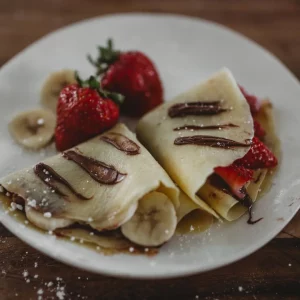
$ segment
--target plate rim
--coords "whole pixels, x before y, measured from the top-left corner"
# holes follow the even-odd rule
[[[44,40],[56,34],[75,26],[79,26],[87,22],[95,21],[101,19],[106,19],[118,17],[126,17],[130,18],[135,17],[165,17],[171,19],[178,19],[187,20],[209,25],[228,32],[239,37],[240,38],[258,48],[263,52],[267,53],[268,55],[283,67],[284,67],[297,83],[300,83],[300,81],[292,71],[274,54],[269,50],[265,48],[255,41],[249,38],[241,33],[230,28],[225,25],[213,21],[198,17],[185,15],[181,14],[177,14],[165,12],[160,13],[144,12],[125,12],[123,13],[114,13],[101,15],[76,21],[67,25],[58,28],[51,31],[34,41],[30,44],[14,55],[0,67],[0,72],[2,72],[12,61],[16,59],[31,48],[35,46]]]
[[[192,266],[187,270],[181,270],[163,273],[163,272],[156,273],[155,268],[151,269],[155,272],[150,273],[134,269],[128,272],[124,271],[116,270],[112,267],[100,270],[96,267],[84,267],[80,261],[63,255],[57,254],[56,255],[51,252],[47,252],[40,244],[36,242],[35,238],[30,237],[24,238],[25,234],[18,234],[16,226],[10,226],[10,220],[7,224],[2,223],[2,219],[0,215],[1,224],[11,232],[19,239],[31,247],[41,252],[45,255],[50,257],[53,259],[72,267],[91,272],[95,274],[110,276],[117,278],[127,278],[143,280],[156,279],[169,279],[190,276],[207,272],[223,267],[227,266],[231,264],[247,257],[263,247],[274,238],[278,234],[277,230],[274,230],[264,237],[264,241],[258,247],[254,245],[250,248],[245,248],[245,250],[240,252],[238,256],[232,256],[224,263],[211,264],[211,265],[203,268],[199,271],[199,266]],[[283,222],[282,223],[284,227],[290,222],[300,208],[300,203],[297,211]],[[34,231],[38,234],[43,234],[31,228],[26,228],[26,230]],[[18,222],[9,215],[7,215],[12,222]],[[31,239],[33,240],[32,244],[28,243]]]
[[[216,264],[212,264],[199,270],[199,265],[191,266],[187,269],[169,272],[170,271],[155,273],[155,267],[152,272],[148,273],[141,269],[131,270],[128,272],[121,271],[119,270],[115,271],[112,263],[111,267],[99,270],[99,267],[84,267],[82,262],[70,259],[63,255],[55,255],[50,252],[48,252],[40,245],[24,235],[18,234],[16,225],[15,228],[10,221],[3,223],[4,218],[0,217],[1,223],[10,231],[22,241],[48,256],[65,264],[89,271],[94,273],[124,278],[147,279],[152,279],[175,278],[202,273],[219,268],[240,260],[246,257],[264,246],[278,234],[278,230],[274,230],[265,235],[258,247],[256,244],[250,248],[246,248],[244,251],[240,251],[238,256],[231,256],[224,262],[220,262]],[[81,20],[67,25],[52,31],[43,36],[27,46],[25,48],[5,62],[0,69],[0,73],[5,71],[6,68],[9,68],[10,64],[32,48],[36,46],[38,47],[40,43],[54,35],[58,34],[72,27],[80,26],[85,23],[99,20],[122,17],[120,18],[155,17],[173,19],[178,19],[192,21],[210,27],[214,27],[219,30],[224,30],[238,38],[243,40],[250,45],[254,46],[262,52],[266,54],[283,68],[290,76],[290,78],[299,84],[299,80],[293,72],[271,52],[249,38],[238,32],[221,24],[208,20],[196,17],[170,13],[114,13],[94,17]],[[299,210],[300,204],[299,206],[291,216],[281,223],[283,227],[287,225],[297,212]]]

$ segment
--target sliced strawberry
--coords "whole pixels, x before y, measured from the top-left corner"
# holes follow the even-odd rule
[[[260,103],[257,97],[248,93],[243,87],[239,85],[239,87],[242,93],[246,99],[250,107],[251,114],[254,115],[258,112],[260,107]]]
[[[245,197],[245,195],[241,190],[244,185],[249,181],[253,179],[253,175],[254,171],[252,170],[247,169],[242,166],[236,165],[237,164],[232,164],[232,165],[225,167],[218,167],[214,169],[215,173],[219,175],[228,185],[233,193],[241,199]]]
[[[254,137],[252,141],[252,144],[250,149],[244,157],[235,161],[235,164],[242,166],[246,168],[252,169],[267,168],[271,168],[275,167],[278,163],[277,159],[271,151],[256,137]]]
[[[265,131],[262,127],[258,121],[254,120],[254,132],[255,136],[259,138],[261,140],[262,140],[266,133]]]

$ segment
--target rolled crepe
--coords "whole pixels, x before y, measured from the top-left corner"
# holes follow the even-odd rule
[[[199,190],[198,194],[214,209],[225,219],[228,221],[233,221],[237,219],[247,212],[248,208],[242,205],[241,202],[236,199],[231,195],[225,192],[221,189],[216,187],[210,183],[210,177],[200,190]],[[257,170],[254,175],[254,180],[248,183],[246,187],[247,193],[253,202],[257,200],[258,193],[267,173],[266,168],[261,170]]]
[[[249,141],[253,138],[253,120],[247,103],[229,69],[223,69],[204,82],[152,111],[142,118],[137,127],[137,136],[184,192],[202,209],[217,217],[218,216],[208,203],[203,201],[197,194],[216,167],[229,165],[246,154],[250,147]]]
[[[201,209],[200,206],[190,199],[186,194],[181,191],[180,193],[179,200],[180,204],[177,210],[177,223],[178,221],[177,230],[178,233],[186,233],[195,232],[197,233],[202,232],[210,228],[213,223],[214,217],[209,213]]]
[[[25,202],[25,211],[29,220],[39,227],[49,230],[65,227],[75,222],[87,224],[99,231],[117,228],[130,219],[136,211],[139,200],[149,193],[155,191],[162,193],[173,203],[175,210],[179,205],[179,190],[167,174],[151,155],[138,141],[133,133],[129,131],[125,125],[119,124],[107,132],[63,153],[47,159],[33,167],[16,172],[0,180],[0,188],[16,202],[21,201]]]
[[[281,148],[280,141],[276,133],[275,125],[273,108],[272,103],[268,100],[266,99],[262,101],[260,109],[256,115],[255,114],[255,118],[260,124],[266,132],[266,136],[264,138],[264,142],[272,151],[277,158],[279,160],[280,160],[281,154]]]
[[[259,122],[266,132],[266,136],[264,138],[264,142],[272,151],[277,158],[279,163],[281,159],[281,143],[276,133],[275,126],[274,116],[272,103],[266,99],[262,101],[261,106],[259,111],[255,117],[255,119]],[[258,196],[258,198],[263,196],[270,188],[272,185],[272,179],[277,170],[279,165],[270,171],[268,171],[263,182],[262,182]]]
[[[209,205],[213,208],[224,218],[229,221],[234,221],[244,214],[248,209],[244,206],[232,196],[211,184],[209,178],[205,185],[200,190],[198,194],[209,203]],[[270,148],[279,161],[280,157],[280,141],[276,135],[272,104],[267,100],[263,100],[259,112],[255,115],[254,119],[258,121],[266,133],[264,139],[264,143]],[[253,202],[257,201],[269,188],[271,184],[271,178],[276,169],[271,170],[266,169],[255,170],[255,172],[253,181],[249,182],[246,187],[247,193],[249,195]]]

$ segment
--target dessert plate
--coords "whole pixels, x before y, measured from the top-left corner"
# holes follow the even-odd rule
[[[115,40],[116,48],[141,50],[151,57],[156,64],[161,75],[165,90],[166,99],[170,99],[179,93],[188,89],[224,66],[228,67],[233,73],[236,79],[250,91],[261,97],[269,97],[274,105],[277,131],[282,143],[282,158],[281,165],[269,192],[255,204],[255,217],[263,217],[262,221],[254,225],[247,225],[247,215],[232,223],[215,223],[208,232],[196,234],[178,235],[160,249],[159,254],[153,257],[123,254],[107,256],[90,249],[45,234],[26,226],[5,213],[5,207],[0,207],[0,220],[9,230],[25,242],[52,257],[71,265],[98,273],[116,276],[146,278],[164,278],[188,275],[213,269],[231,263],[252,253],[264,245],[279,233],[295,214],[300,206],[300,162],[298,154],[300,150],[300,141],[297,130],[300,126],[298,114],[300,107],[300,89],[299,82],[279,60],[256,44],[224,27],[210,22],[181,16],[148,14],[125,14],[96,18],[68,26],[48,35],[24,50],[5,65],[0,72],[0,178],[13,171],[33,164],[55,153],[53,148],[37,153],[25,151],[13,142],[7,130],[7,125],[14,113],[37,107],[39,100],[39,93],[43,82],[52,71],[68,68],[79,70],[82,76],[87,76],[94,71],[86,60],[86,54],[94,50],[97,44],[104,44],[109,36]]]

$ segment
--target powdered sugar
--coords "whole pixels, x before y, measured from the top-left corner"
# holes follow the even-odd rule
[[[56,295],[59,300],[63,300],[65,295],[65,293],[63,287],[60,288],[62,289],[58,291],[57,290]]]
[[[50,218],[52,217],[52,214],[49,212],[45,212],[43,215],[45,216],[43,217]]]
[[[22,274],[25,279],[29,274],[27,270],[24,270]]]

